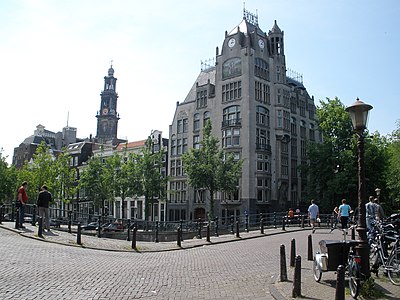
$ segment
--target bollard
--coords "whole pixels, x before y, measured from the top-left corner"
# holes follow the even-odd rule
[[[283,282],[287,281],[287,271],[286,262],[285,247],[282,243],[280,246],[280,281]]]
[[[295,259],[295,264],[294,277],[293,284],[292,297],[294,298],[301,297],[301,256],[297,255]]]
[[[15,225],[15,229],[19,229],[20,227],[19,220],[20,216],[19,207],[16,207],[16,212]]]
[[[310,235],[312,234],[308,235],[308,261],[313,261],[313,254],[312,239],[312,235]]]
[[[301,218],[301,228],[305,228],[305,227],[304,220],[305,222],[304,218],[305,220],[304,215],[302,215]]]
[[[201,230],[201,220],[199,217],[197,224],[198,228],[198,232],[197,237],[198,239],[202,239]]]
[[[132,230],[132,249],[135,249],[136,251],[136,235],[137,229],[135,225]]]
[[[236,237],[239,238],[240,238],[239,227],[239,221],[236,221]]]
[[[181,226],[179,226],[177,230],[177,246],[180,247],[181,247]]]
[[[1,205],[0,210],[0,224],[2,224],[4,213],[4,205]]]
[[[290,263],[290,267],[294,267],[295,266],[295,262],[296,248],[296,244],[295,239],[292,239],[291,242],[291,248]]]
[[[36,205],[33,205],[33,209],[32,218],[31,225],[34,226],[36,225],[36,221],[37,207]]]
[[[283,217],[282,220],[282,230],[285,231],[286,230],[285,227],[285,217]]]
[[[354,240],[355,240],[355,226],[352,226],[351,231],[351,239]]]
[[[181,218],[180,223],[181,233],[180,236],[182,242],[183,240],[183,221]]]
[[[339,265],[337,269],[337,276],[336,285],[335,296],[335,300],[344,300],[345,298],[345,270],[343,265]]]
[[[218,237],[219,236],[218,231],[218,217],[215,217],[215,236]]]
[[[156,221],[155,237],[155,243],[158,243],[159,241],[159,223],[160,222]]]
[[[277,227],[276,216],[276,212],[274,212],[273,215],[273,225],[276,230]]]
[[[245,230],[248,234],[249,230],[249,218],[247,212],[245,215]]]
[[[77,226],[77,243],[78,245],[82,245],[81,236],[81,226],[80,221]]]
[[[42,217],[38,217],[38,235],[39,237],[43,237],[43,219]]]
[[[15,201],[12,202],[11,217],[11,221],[14,221],[15,213],[15,207],[16,209],[15,205]],[[17,217],[18,219],[18,214]]]
[[[231,215],[230,222],[231,228],[230,233],[233,234],[234,234],[234,217],[235,216]]]
[[[211,242],[210,239],[210,225],[208,222],[207,227],[206,238],[207,242]]]
[[[68,214],[68,233],[70,233],[71,235],[72,231],[72,213],[69,209]]]
[[[264,221],[262,217],[260,220],[260,230],[261,234],[264,234]]]
[[[101,224],[100,215],[98,221],[98,226],[97,237],[100,238],[101,238]]]

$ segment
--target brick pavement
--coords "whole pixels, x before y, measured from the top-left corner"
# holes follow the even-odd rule
[[[36,235],[37,227],[27,226],[27,229],[19,231],[24,237],[29,237],[34,240],[22,239],[16,235],[0,229],[1,249],[4,254],[9,247],[3,247],[12,244],[12,253],[1,258],[0,266],[7,266],[7,272],[1,272],[0,282],[6,282],[0,288],[0,299],[45,299],[70,299],[257,299],[291,299],[293,272],[288,263],[288,282],[279,282],[279,244],[285,244],[287,261],[289,261],[290,240],[295,237],[297,242],[297,254],[302,255],[302,295],[309,299],[334,299],[335,289],[335,276],[332,272],[324,273],[321,283],[316,283],[312,276],[312,262],[307,262],[307,237],[310,231],[292,227],[287,228],[285,235],[281,229],[266,229],[263,236],[259,232],[241,233],[240,239],[232,235],[227,235],[211,238],[211,246],[202,238],[182,241],[182,251],[170,251],[179,249],[175,242],[155,243],[137,242],[138,252],[130,249],[131,243],[127,241],[106,239],[83,235],[82,240],[85,250],[76,244],[76,235],[61,231],[55,231],[40,238]],[[393,286],[385,279],[376,281],[380,288],[384,289],[388,299],[400,299],[399,288]],[[328,235],[329,230],[319,229],[313,236],[314,253],[319,239],[340,239],[340,232],[336,231]],[[22,288],[15,288],[15,274],[9,268],[28,268],[24,275],[29,281],[22,283]],[[15,261],[14,252],[28,252],[28,258],[31,249],[32,260]],[[12,229],[14,223],[3,223],[0,227]],[[238,240],[246,241],[236,243],[226,243]],[[111,250],[109,251],[93,251],[92,249]],[[66,247],[53,244],[76,246]],[[46,241],[53,243],[40,243]],[[45,279],[51,276],[50,280]]]

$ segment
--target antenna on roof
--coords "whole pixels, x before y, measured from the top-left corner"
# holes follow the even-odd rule
[[[69,112],[68,110],[67,117],[67,126],[68,128],[69,120]]]

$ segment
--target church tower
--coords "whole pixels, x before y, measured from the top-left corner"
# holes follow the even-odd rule
[[[110,143],[115,144],[117,141],[117,134],[119,115],[117,112],[117,103],[118,95],[116,92],[116,84],[117,78],[114,77],[114,70],[111,63],[111,65],[108,71],[108,76],[104,76],[104,90],[100,93],[101,98],[100,109],[97,113],[96,117],[97,119],[97,131],[96,138],[98,142],[103,143]]]

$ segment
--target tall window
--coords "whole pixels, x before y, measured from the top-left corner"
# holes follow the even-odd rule
[[[222,143],[222,147],[226,148],[229,147],[239,146],[240,144],[240,129],[238,128],[229,128],[224,130],[223,131],[223,136]]]
[[[286,155],[281,155],[281,176],[284,177],[288,177],[288,167],[289,165],[288,160],[288,156]]]
[[[171,144],[170,142],[171,146],[170,146],[171,148],[171,155],[173,156],[177,154],[176,149],[176,139],[174,134],[172,137],[171,135]]]
[[[297,135],[297,122],[296,118],[292,117],[291,120],[291,134],[295,136]]]
[[[177,139],[177,155],[181,155],[182,153],[182,139]]]
[[[267,147],[267,136],[266,131],[265,129],[257,128],[256,129],[256,148],[259,149],[266,149]]]
[[[183,120],[183,132],[188,132],[188,119],[186,118],[184,119]]]
[[[267,177],[258,177],[257,180],[257,201],[262,202],[269,202],[271,199],[271,178]]]
[[[277,110],[277,126],[278,128],[282,128],[283,126],[283,115],[282,110]]]
[[[200,117],[199,113],[195,113],[197,114],[194,114],[193,123],[193,130],[196,131],[200,130]]]
[[[297,157],[298,154],[297,153],[298,150],[297,145],[297,138],[293,137],[292,137],[290,142],[291,144],[291,157]]]
[[[304,139],[306,138],[306,124],[304,120],[301,120],[300,123],[300,137]]]
[[[177,133],[182,133],[183,131],[183,120],[178,120],[177,123]]]
[[[226,126],[239,125],[241,120],[240,115],[240,106],[235,105],[237,106],[232,106],[228,107],[223,110],[223,126]]]
[[[270,126],[269,125],[270,118],[269,115],[269,110],[266,108],[262,106],[257,106],[256,111],[256,123],[260,125]]]
[[[203,117],[203,126],[205,126],[207,122],[210,118],[210,112],[206,111],[208,112],[204,112]]]
[[[196,101],[197,105],[197,108],[202,108],[207,107],[207,90],[200,90],[202,91],[197,91]]]
[[[195,149],[199,149],[200,147],[200,139],[199,135],[194,135],[193,138],[193,148]]]
[[[290,113],[287,111],[283,111],[283,124],[284,130],[285,130],[289,131],[290,129]]]
[[[269,85],[261,82],[255,81],[255,100],[266,104],[270,104],[270,89]]]
[[[182,153],[186,153],[188,149],[187,138],[183,138],[182,141]]]
[[[264,60],[260,58],[256,58],[255,61],[255,68],[254,72],[255,76],[259,77],[268,81],[270,80],[269,66],[267,62]]]
[[[223,102],[240,99],[242,96],[241,91],[242,93],[241,86],[241,81],[236,81],[238,82],[231,82],[224,85],[222,85],[222,102]]]
[[[314,124],[309,124],[309,138],[311,141],[315,141],[315,133]]]

